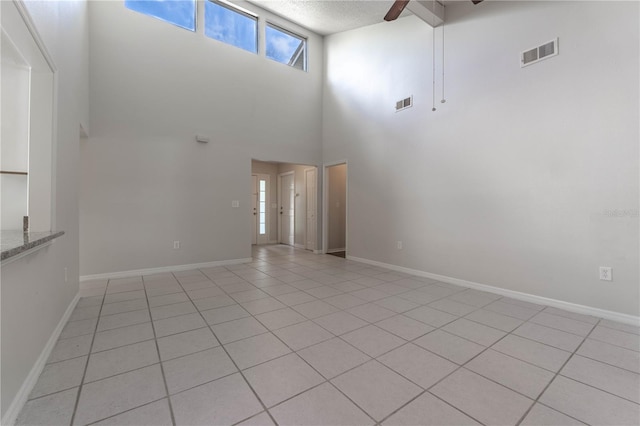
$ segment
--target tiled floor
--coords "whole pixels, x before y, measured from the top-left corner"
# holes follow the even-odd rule
[[[72,425],[273,425],[459,425],[474,424],[497,425],[640,425],[640,328],[489,294],[329,256],[316,255],[284,246],[266,246],[254,250],[254,263],[90,283],[59,340],[17,423],[21,424]]]

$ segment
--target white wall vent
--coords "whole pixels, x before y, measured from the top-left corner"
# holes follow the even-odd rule
[[[397,112],[410,107],[413,106],[413,97],[411,96],[404,99],[397,101],[396,104],[395,108],[396,112]]]
[[[545,59],[558,55],[558,38],[536,47],[528,50],[521,53],[520,61],[521,63],[521,68],[538,62]]]

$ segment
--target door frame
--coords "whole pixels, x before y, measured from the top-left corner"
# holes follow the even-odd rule
[[[305,198],[305,213],[304,244],[304,248],[311,251],[316,252],[318,244],[318,234],[317,230],[318,220],[318,167],[314,166],[312,167],[308,167],[303,170],[304,176]],[[309,248],[308,226],[307,222],[309,213],[308,208],[309,199],[310,195],[308,192],[308,182],[307,173],[311,171],[315,172],[315,232],[315,241],[313,241],[313,247]]]
[[[278,219],[278,243],[283,245],[282,230],[282,216],[280,213],[280,208],[282,204],[282,198],[283,194],[282,187],[282,179],[284,176],[291,175],[293,179],[294,191],[294,196],[295,194],[295,171],[289,171],[287,172],[279,173],[277,176],[277,199],[278,207],[277,211]],[[293,248],[295,245],[295,215],[296,211],[295,207],[295,195],[292,207],[294,212],[293,230],[293,234],[294,238],[292,246]]]
[[[347,259],[349,243],[348,239],[349,217],[349,170],[348,161],[345,159],[337,161],[323,164],[322,208],[323,212],[322,219],[322,253],[326,254],[328,249],[328,197],[329,189],[328,168],[344,164],[346,166],[345,177],[345,217],[345,254]]]

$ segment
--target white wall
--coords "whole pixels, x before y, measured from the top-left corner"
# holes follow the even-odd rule
[[[54,170],[54,229],[66,231],[64,236],[56,240],[54,244],[38,252],[3,266],[1,271],[2,375],[1,382],[2,390],[1,409],[3,418],[19,389],[78,290],[78,200],[77,196],[79,125],[88,106],[86,97],[81,95],[88,90],[83,86],[88,80],[87,69],[82,67],[86,53],[86,5],[84,1],[46,2],[27,1],[27,7],[38,31],[57,68],[56,128],[53,166]],[[64,267],[68,267],[68,283],[64,277]],[[10,2],[1,2],[3,11]]]
[[[250,192],[251,158],[318,164],[321,158],[322,38],[248,4],[243,5],[287,28],[308,36],[309,72],[304,72],[205,37],[201,29],[194,33],[127,9],[121,1],[90,3],[91,136],[81,149],[81,274],[86,275],[250,257],[251,228],[247,219],[251,213]],[[202,145],[193,140],[196,134],[208,135],[212,142]],[[181,240],[181,250],[172,250],[174,240]],[[240,209],[231,209],[232,200],[240,200]]]
[[[347,164],[340,164],[326,169],[328,182],[327,193],[327,222],[328,250],[337,249],[346,249],[346,219],[347,173]]]
[[[446,104],[440,104],[440,84],[437,89],[437,112],[431,112],[431,61],[432,29],[413,16],[327,37],[323,133],[324,162],[349,160],[349,252],[353,256],[627,314],[639,316],[638,227],[639,10],[637,2],[487,2],[475,7],[468,1],[446,6]],[[527,68],[519,68],[519,52],[556,38],[560,40],[560,55]],[[395,114],[395,101],[414,94],[415,107]],[[598,281],[598,266],[613,266],[614,282]],[[619,217],[607,216],[607,210],[630,211]],[[403,251],[395,249],[398,240],[405,242]]]

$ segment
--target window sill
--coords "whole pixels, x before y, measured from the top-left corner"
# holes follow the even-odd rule
[[[0,231],[0,240],[1,254],[0,259],[3,265],[9,262],[40,249],[50,244],[55,239],[64,235],[64,231],[31,232],[13,231]]]

